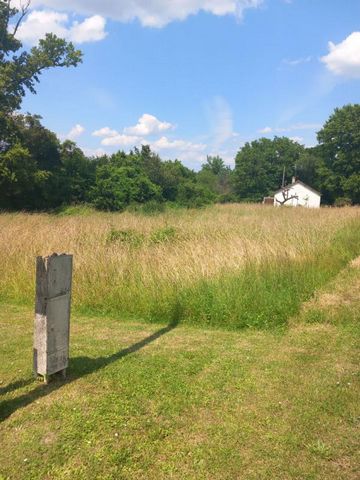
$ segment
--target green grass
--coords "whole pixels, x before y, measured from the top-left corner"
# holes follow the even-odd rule
[[[141,278],[138,279],[139,290],[136,295],[136,303],[124,291],[120,300],[118,291],[98,305],[91,299],[79,307],[79,313],[90,315],[105,315],[120,318],[140,319],[145,322],[156,323],[160,322],[167,323],[174,322],[196,326],[235,330],[246,328],[262,328],[269,329],[286,327],[288,318],[297,313],[302,303],[310,299],[316,289],[320,288],[337,275],[351,259],[360,254],[360,231],[358,222],[354,222],[336,233],[330,246],[326,246],[320,251],[301,261],[284,258],[276,262],[271,261],[258,265],[250,262],[235,273],[224,273],[216,277],[175,288],[171,285],[163,286],[156,291],[147,292],[146,288],[141,288]],[[126,241],[134,242],[134,235],[126,235]],[[123,232],[117,232],[121,241],[125,241]]]
[[[199,327],[223,329],[234,331],[246,328],[281,329],[286,327],[288,318],[296,313],[303,302],[309,300],[316,289],[324,285],[338,274],[350,260],[360,254],[360,208],[328,209],[276,209],[253,205],[216,205],[201,211],[164,212],[150,217],[126,212],[121,214],[93,213],[84,207],[74,207],[68,211],[69,215],[22,214],[0,215],[0,263],[3,268],[0,277],[0,301],[32,306],[34,296],[35,256],[65,251],[74,254],[73,294],[73,312],[79,315],[112,317],[122,321],[140,321],[147,323],[167,324],[173,322]]]
[[[299,315],[287,317],[288,329],[282,331],[249,329],[237,332],[194,328],[188,325],[147,325],[139,323],[122,323],[113,318],[99,318],[74,315],[72,321],[71,358],[68,381],[56,379],[48,386],[36,383],[31,376],[32,311],[26,307],[2,304],[0,312],[1,341],[0,390],[0,478],[17,480],[170,479],[322,480],[357,479],[359,472],[359,353],[360,269],[348,266],[309,302],[301,307]],[[333,277],[330,264],[328,278]],[[252,301],[259,302],[259,296],[254,296]]]
[[[98,212],[92,206],[85,204],[81,204],[77,205],[68,205],[60,207],[54,212],[57,216],[61,217],[74,216],[82,216],[86,217],[92,215],[98,214]]]

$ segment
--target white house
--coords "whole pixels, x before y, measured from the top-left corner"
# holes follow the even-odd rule
[[[314,189],[293,177],[292,183],[278,190],[274,195],[274,206],[301,206],[311,208],[319,208],[321,201],[321,194]]]

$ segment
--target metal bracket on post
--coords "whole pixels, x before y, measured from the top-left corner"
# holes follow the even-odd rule
[[[43,377],[45,384],[49,381],[50,375],[60,372],[65,378],[69,355],[69,342],[71,295],[72,271],[73,259],[72,255],[54,253],[47,257],[37,257],[36,266],[36,289],[34,335],[34,375]]]

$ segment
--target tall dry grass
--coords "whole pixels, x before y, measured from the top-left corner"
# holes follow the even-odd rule
[[[226,323],[229,318],[234,325],[261,324],[262,320],[252,322],[244,310],[250,308],[234,298],[255,295],[266,296],[267,292],[277,295],[274,283],[281,283],[290,275],[289,282],[295,283],[292,275],[303,277],[301,285],[289,285],[308,291],[306,283],[320,282],[335,273],[347,259],[356,253],[356,236],[359,232],[360,209],[354,208],[316,210],[266,207],[255,205],[226,205],[210,207],[204,210],[172,211],[152,217],[127,213],[117,214],[97,213],[62,217],[48,214],[0,214],[0,297],[5,301],[32,302],[34,294],[34,260],[37,255],[45,255],[55,252],[74,253],[73,303],[75,308],[162,321],[171,321],[173,317],[211,324]],[[341,240],[336,240],[341,232],[346,232]],[[323,258],[320,270],[316,265]],[[326,272],[317,277],[317,270]],[[342,248],[348,240],[347,251]],[[213,305],[205,316],[208,305]],[[306,270],[310,272],[307,279]]]

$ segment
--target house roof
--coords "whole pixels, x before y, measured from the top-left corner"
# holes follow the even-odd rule
[[[291,184],[289,184],[281,188],[274,192],[274,195],[280,192],[284,189],[289,189],[295,185],[297,185],[298,184],[303,186],[314,193],[320,196],[322,195],[321,193],[303,182],[299,180],[298,180]]]

